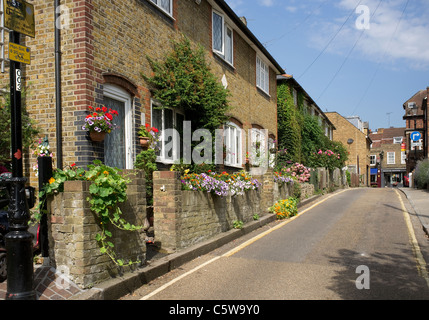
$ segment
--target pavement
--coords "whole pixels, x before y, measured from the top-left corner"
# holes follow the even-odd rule
[[[208,253],[257,229],[276,220],[276,216],[271,214],[261,218],[260,220],[249,223],[239,230],[234,229],[221,234],[214,238],[178,252],[170,254],[163,254],[159,252],[152,246],[148,246],[147,259],[145,265],[131,272],[96,285],[95,287],[83,290],[68,280],[63,270],[56,270],[55,268],[42,264],[35,264],[34,271],[34,285],[36,294],[38,300],[116,300],[161,276],[200,256]],[[410,188],[398,188],[404,193],[411,204],[421,223],[424,231],[428,234],[429,230],[429,191]],[[0,300],[4,300],[7,292],[7,282],[0,283]],[[322,195],[317,195],[300,203],[301,207],[317,200]]]
[[[406,196],[414,210],[419,219],[423,229],[425,233],[429,236],[429,190],[424,190],[412,188],[399,188],[399,190],[403,192]]]

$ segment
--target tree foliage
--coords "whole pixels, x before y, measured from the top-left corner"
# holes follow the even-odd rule
[[[2,133],[0,136],[0,164],[7,165],[11,160],[11,112],[10,95],[4,96],[4,101],[0,105],[0,132]],[[22,100],[22,138],[23,148],[25,149],[34,147],[35,138],[40,132],[34,119],[30,117],[26,110],[25,99],[25,93],[23,93]]]

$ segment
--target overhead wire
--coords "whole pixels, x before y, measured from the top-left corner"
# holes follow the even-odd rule
[[[358,38],[347,55],[338,69],[320,95],[316,100],[317,101],[321,100],[320,99],[326,92],[329,88],[340,72],[356,47],[358,43],[361,39],[365,32],[365,29],[363,29]],[[380,0],[377,7],[376,8],[371,16],[371,20],[372,19],[378,10],[383,0]]]
[[[357,7],[360,5],[363,0],[360,0],[358,4],[357,4],[355,8],[350,14],[339,29],[335,34],[328,42],[321,52],[318,55],[312,62],[297,79],[301,79],[322,55],[327,49],[330,45],[335,39],[342,30],[346,24],[355,12]]]
[[[273,43],[274,42],[276,42],[282,39],[286,36],[292,33],[298,29],[300,27],[318,11],[320,10],[320,8],[329,0],[324,0],[316,9],[311,12],[299,23],[294,27],[285,33],[280,36],[276,38],[263,43],[264,46],[267,47]]]
[[[354,114],[361,104],[366,96],[380,68],[381,64],[385,57],[397,32],[405,14],[407,8],[409,4],[410,0],[407,0],[402,12],[399,20],[391,37],[382,58],[378,63],[377,67],[364,93],[361,97],[355,108],[352,113],[353,114]]]

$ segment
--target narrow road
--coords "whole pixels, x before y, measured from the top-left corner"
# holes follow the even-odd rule
[[[243,239],[238,243],[231,243],[207,255],[195,260],[139,289],[133,294],[122,298],[132,300],[142,299],[167,300],[276,300],[298,299],[302,300],[407,299],[429,299],[429,280],[424,272],[419,271],[420,265],[428,261],[428,240],[424,238],[422,229],[418,227],[416,219],[412,214],[404,213],[404,209],[412,213],[409,204],[401,192],[390,189],[353,189],[326,196],[322,202],[309,208],[302,208],[300,216],[287,223],[275,222],[252,234],[253,239]],[[416,249],[424,255],[416,258],[416,250],[410,240],[415,233],[421,245]],[[408,227],[406,223],[410,216],[415,228]],[[237,247],[241,243],[245,244]]]

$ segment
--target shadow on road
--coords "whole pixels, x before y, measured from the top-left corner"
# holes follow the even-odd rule
[[[400,245],[403,248],[397,247],[399,254],[387,254],[376,252],[369,255],[360,253],[356,251],[343,249],[338,251],[338,255],[328,257],[331,263],[341,266],[341,270],[334,276],[332,285],[327,288],[339,294],[343,300],[377,300],[381,299],[386,300],[410,300],[429,299],[429,290],[425,281],[418,273],[417,264],[410,257],[410,249]],[[356,285],[356,280],[364,273],[356,273],[356,269],[360,266],[364,266],[368,267],[369,273],[369,289],[363,289],[359,290]]]

